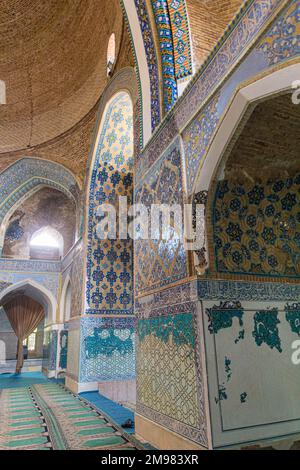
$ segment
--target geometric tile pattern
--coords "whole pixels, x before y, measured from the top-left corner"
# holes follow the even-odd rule
[[[199,410],[196,363],[194,322],[192,313],[180,313],[138,320],[139,344],[139,353],[137,359],[137,391],[139,407],[145,406],[157,413],[161,413],[189,427],[192,434],[197,430],[201,429],[202,425]]]
[[[268,181],[264,184],[245,183],[243,185],[225,180],[219,182],[216,193],[213,214],[214,245],[216,260],[216,267],[219,272],[262,274],[272,276],[294,277],[300,274],[300,173],[293,178],[272,181]]]
[[[162,239],[162,229],[156,239],[151,239],[145,240],[140,238],[135,241],[135,283],[137,292],[141,292],[174,282],[187,276],[187,259],[181,234],[176,234],[173,228],[169,226],[172,235],[175,235],[171,244],[169,240]],[[136,203],[142,203],[148,208],[153,204],[165,204],[169,207],[176,204],[183,207],[183,193],[180,154],[180,145],[177,139],[161,157],[151,169],[144,178],[137,182],[138,186],[136,190],[135,199]]]
[[[121,91],[112,100],[105,115],[97,148],[91,176],[89,196],[88,246],[87,251],[87,281],[86,296],[88,307],[85,313],[132,313],[132,240],[128,238],[124,240],[112,239],[101,240],[97,236],[97,226],[101,219],[97,214],[97,210],[103,204],[112,204],[117,210],[118,204],[118,196],[126,196],[130,205],[132,197],[133,135],[133,116],[131,99],[127,93]]]
[[[135,378],[135,320],[133,317],[113,318],[93,318],[90,317],[81,319],[81,343],[80,348],[81,352],[80,369],[80,382],[86,382],[120,380],[126,380]]]

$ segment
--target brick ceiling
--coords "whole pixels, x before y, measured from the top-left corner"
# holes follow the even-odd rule
[[[279,178],[293,176],[300,171],[300,158],[299,154],[300,144],[300,105],[293,104],[291,94],[289,93],[264,101],[257,105],[244,127],[238,139],[232,149],[226,164],[225,172],[226,178],[234,178],[240,180],[244,178],[250,178],[257,181],[269,178]]]
[[[117,0],[0,0],[0,79],[5,81],[7,89],[7,104],[0,106],[0,153],[33,147],[55,138],[70,129],[88,114],[99,98],[107,82],[106,71],[106,50],[109,37],[112,32],[116,33],[118,46],[122,33],[122,12]]]
[[[194,57],[193,59],[195,68],[198,68],[203,62],[223,34],[225,29],[237,14],[244,2],[243,0],[186,0],[188,14],[191,32]]]

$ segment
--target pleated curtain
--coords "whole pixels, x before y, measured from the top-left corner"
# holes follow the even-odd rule
[[[12,327],[18,339],[16,372],[17,374],[21,373],[24,361],[23,354],[23,341],[31,334],[32,334],[44,317],[44,309],[40,304],[31,298],[24,295],[20,295],[9,301],[4,303],[3,307],[6,313]]]

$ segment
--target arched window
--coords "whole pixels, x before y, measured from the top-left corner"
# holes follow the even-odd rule
[[[109,39],[107,51],[107,75],[110,76],[113,70],[116,58],[116,50],[115,39],[115,35],[116,34],[112,33]]]
[[[40,258],[49,259],[59,258],[63,253],[63,247],[64,243],[62,235],[58,231],[51,227],[47,226],[40,229],[33,234],[30,241],[30,258]]]

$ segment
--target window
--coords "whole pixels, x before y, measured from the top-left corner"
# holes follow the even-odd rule
[[[28,336],[28,338],[23,341],[23,345],[28,347],[28,351],[35,351],[36,347],[36,340],[37,328],[32,334]]]
[[[40,229],[33,234],[30,241],[30,256],[34,258],[39,258],[44,257],[45,259],[56,258],[63,255],[63,249],[64,241],[62,235],[56,230],[50,226],[47,226]]]
[[[107,51],[107,75],[110,76],[113,70],[113,69],[115,62],[116,57],[115,56],[116,53],[115,48],[115,35],[116,34],[112,33],[109,39]]]
[[[40,247],[48,247],[59,248],[60,244],[58,240],[58,238],[54,232],[53,234],[53,229],[47,227],[41,230],[40,230],[33,235],[30,242],[31,246]]]

